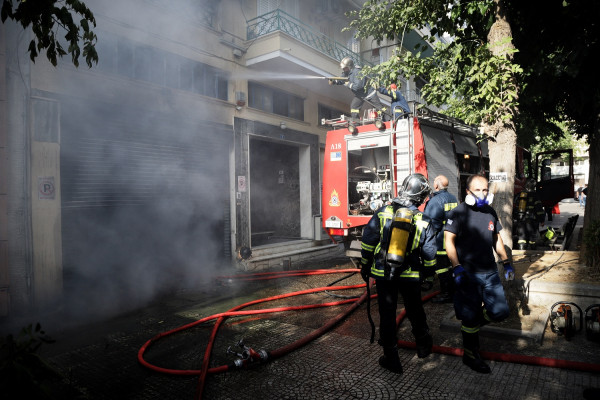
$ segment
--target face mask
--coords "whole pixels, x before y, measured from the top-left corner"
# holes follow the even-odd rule
[[[480,208],[484,206],[485,205],[491,205],[494,197],[493,193],[490,193],[486,196],[482,198],[474,196],[475,195],[468,193],[465,198],[465,203],[470,206],[475,206],[476,208]]]

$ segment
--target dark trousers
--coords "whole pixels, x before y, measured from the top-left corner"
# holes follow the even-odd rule
[[[354,120],[358,120],[360,117],[360,109],[366,100],[372,108],[376,108],[378,112],[383,112],[384,107],[379,98],[374,90],[368,93],[356,94],[351,102],[350,106],[351,110],[351,116]],[[385,111],[389,113],[389,110]]]
[[[379,344],[384,347],[394,347],[397,343],[397,328],[396,324],[398,295],[400,293],[403,299],[407,317],[411,323],[413,335],[417,338],[421,337],[429,332],[428,326],[426,320],[426,316],[421,299],[420,282],[407,279],[391,280],[377,279],[376,286],[378,297],[378,304],[380,320],[380,337]]]

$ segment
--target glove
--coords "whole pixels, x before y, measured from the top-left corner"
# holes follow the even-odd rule
[[[460,287],[462,283],[466,280],[465,275],[464,277],[465,271],[464,269],[460,264],[453,268],[453,273],[454,283],[456,287]]]
[[[328,84],[330,85],[334,85],[334,81],[332,79],[328,79]]]
[[[344,86],[345,86],[351,89],[352,88],[352,84],[348,81],[347,80],[344,84]]]
[[[511,261],[506,260],[508,261],[503,262],[504,272],[505,279],[508,281],[510,281],[514,280],[515,274],[514,268],[512,266],[510,262]]]

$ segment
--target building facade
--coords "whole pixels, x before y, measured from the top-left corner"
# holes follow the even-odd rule
[[[287,244],[316,246],[324,244],[320,239],[320,174],[327,127],[320,120],[348,114],[352,94],[345,87],[329,86],[323,77],[339,75],[339,59],[351,55],[358,63],[383,61],[391,45],[374,49],[369,42],[360,42],[341,29],[348,24],[344,12],[359,7],[362,2],[325,0],[242,0],[215,0],[170,2],[165,0],[87,1],[97,21],[99,64],[92,68],[74,67],[66,56],[55,68],[41,55],[32,63],[26,50],[32,33],[9,21],[0,26],[0,68],[5,72],[0,79],[0,316],[52,307],[60,301],[79,301],[83,310],[93,308],[108,312],[136,305],[169,288],[206,281],[230,268],[248,268],[248,259],[262,248]],[[414,82],[406,81],[403,86],[410,100],[419,94]]]

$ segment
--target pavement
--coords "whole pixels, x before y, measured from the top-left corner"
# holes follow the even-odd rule
[[[371,334],[364,302],[324,333],[323,326],[353,305],[365,289],[329,290],[281,299],[247,309],[295,306],[345,301],[349,303],[328,307],[239,316],[227,318],[216,333],[208,365],[215,370],[202,381],[198,377],[213,330],[214,322],[197,323],[203,318],[221,313],[251,301],[309,289],[363,283],[359,275],[344,272],[335,274],[273,277],[266,275],[236,275],[218,278],[199,287],[168,293],[146,307],[110,318],[87,321],[84,325],[64,322],[42,326],[55,343],[42,345],[38,354],[63,375],[61,381],[52,386],[60,399],[434,399],[571,399],[598,398],[600,383],[600,343],[587,341],[582,334],[569,341],[548,333],[542,341],[522,335],[505,335],[492,330],[482,337],[482,349],[492,354],[521,355],[505,361],[487,359],[493,373],[482,376],[466,367],[459,356],[461,343],[460,331],[443,325],[452,311],[452,304],[425,303],[436,352],[421,360],[411,348],[400,348],[400,357],[405,372],[401,375],[392,374],[378,365],[381,348],[368,340]],[[241,353],[240,340],[250,348],[282,355],[265,362],[256,361],[244,368],[219,371],[218,367],[231,365],[238,357],[230,352]],[[294,265],[285,273],[321,269],[342,270],[350,267],[345,257],[341,256]],[[553,217],[553,225],[575,213],[583,213],[568,202],[561,206],[561,214]],[[401,321],[398,335],[400,340],[413,342],[408,321]],[[378,326],[377,305],[375,300],[370,304],[374,321]],[[144,360],[150,366],[143,366],[137,356],[145,345]],[[304,338],[316,331],[320,333],[313,340],[303,343]],[[519,318],[515,318],[518,326],[504,326],[508,329],[523,330]],[[301,343],[288,352],[282,352],[291,343]]]

